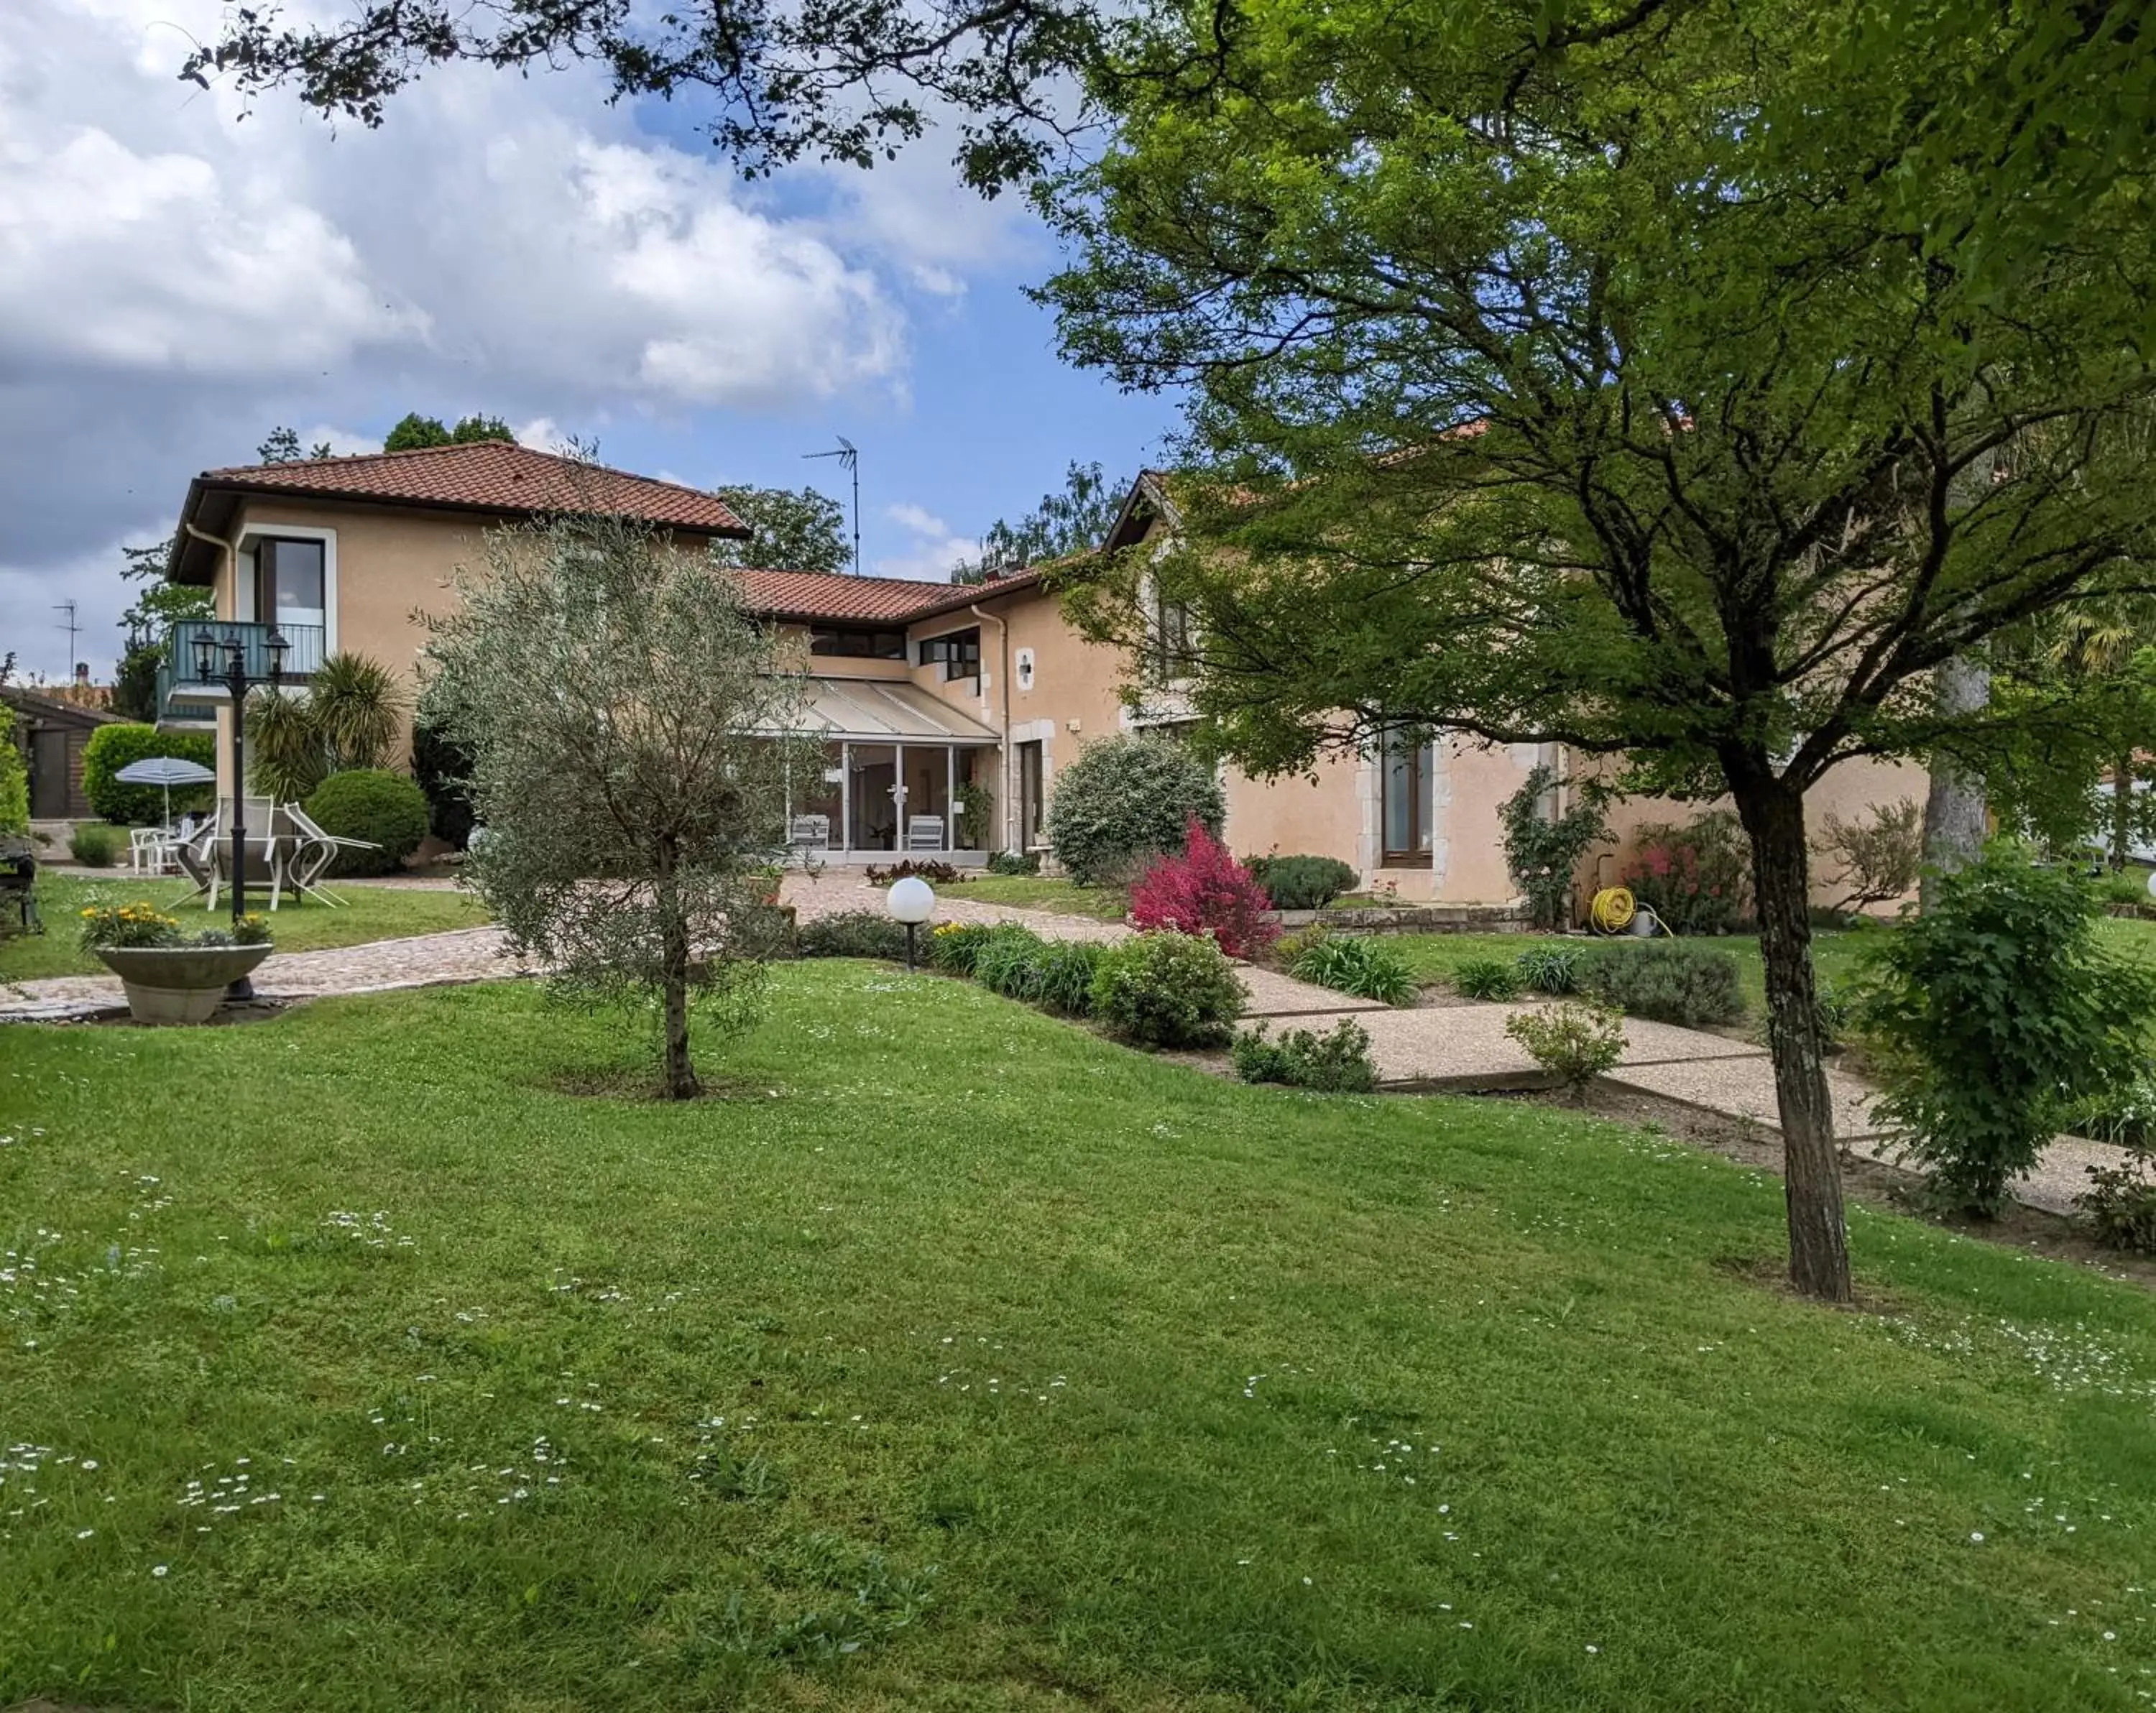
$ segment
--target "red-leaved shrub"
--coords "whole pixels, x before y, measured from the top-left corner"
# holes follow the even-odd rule
[[[1280,928],[1270,915],[1270,901],[1263,886],[1194,816],[1187,823],[1184,854],[1157,860],[1132,890],[1132,917],[1141,929],[1169,930],[1195,936],[1211,931],[1224,953],[1246,960],[1257,955],[1278,938]]]

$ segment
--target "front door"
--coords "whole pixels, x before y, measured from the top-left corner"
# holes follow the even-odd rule
[[[36,820],[59,819],[70,818],[68,731],[62,727],[34,731],[29,760],[30,813]]]

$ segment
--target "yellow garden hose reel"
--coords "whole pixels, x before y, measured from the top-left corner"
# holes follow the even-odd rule
[[[1597,890],[1591,901],[1589,915],[1591,926],[1599,933],[1610,935],[1642,932],[1641,920],[1650,926],[1644,931],[1675,935],[1650,907],[1640,904],[1629,887],[1614,886]]]

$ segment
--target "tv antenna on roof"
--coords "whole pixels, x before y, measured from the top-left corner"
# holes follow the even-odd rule
[[[76,602],[71,598],[54,604],[53,610],[65,613],[64,621],[55,628],[65,628],[69,636],[67,676],[71,681],[76,670],[76,641],[79,628]]]
[[[860,485],[859,481],[859,454],[856,446],[843,436],[837,436],[838,447],[834,449],[803,455],[806,459],[838,459],[850,474],[852,485],[853,550],[853,569],[855,575],[860,575],[860,535],[859,516]]]

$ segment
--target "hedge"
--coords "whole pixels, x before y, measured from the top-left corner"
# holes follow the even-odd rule
[[[115,777],[120,770],[139,761],[157,757],[169,757],[215,767],[214,736],[208,732],[161,732],[151,725],[121,723],[100,726],[90,735],[83,754],[83,787],[91,808],[100,818],[124,826],[161,823],[165,813],[166,792],[159,787],[122,784]],[[170,794],[172,813],[210,806],[215,787],[207,785],[174,788]]]

